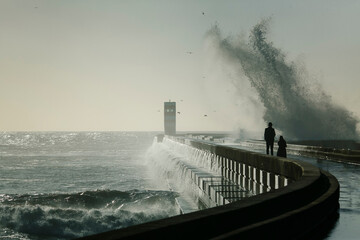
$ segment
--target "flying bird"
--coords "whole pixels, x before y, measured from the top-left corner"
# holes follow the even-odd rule
[[[194,53],[190,51],[189,51],[185,53],[192,54]]]
[[[179,114],[180,114],[180,112],[176,112]]]
[[[202,11],[202,15],[205,15],[204,11],[203,13]]]
[[[205,117],[207,117],[206,113],[204,116]]]

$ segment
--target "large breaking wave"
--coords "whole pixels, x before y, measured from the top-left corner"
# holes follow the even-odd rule
[[[158,219],[172,216],[178,214],[178,209],[175,203],[175,198],[178,193],[166,191],[135,190],[127,191],[99,190],[74,193],[61,193],[30,195],[0,195],[0,238],[13,239],[69,239],[125,227]]]
[[[267,122],[271,121],[287,138],[298,139],[360,139],[356,129],[359,119],[346,109],[334,103],[329,95],[324,92],[319,85],[310,78],[303,67],[299,64],[287,61],[285,54],[279,49],[273,46],[273,43],[267,39],[267,35],[269,24],[269,19],[262,21],[253,28],[250,34],[249,40],[231,37],[223,38],[219,27],[215,26],[209,31],[207,35],[219,56],[228,63],[236,67],[236,81],[233,81],[235,88],[243,90],[244,86],[249,82],[258,95],[258,98],[264,108],[263,120]]]

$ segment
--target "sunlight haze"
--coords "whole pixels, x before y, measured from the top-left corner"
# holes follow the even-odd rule
[[[229,131],[239,128],[254,130],[264,128],[261,109],[246,109],[236,102],[236,92],[231,83],[232,73],[213,56],[206,41],[206,33],[215,25],[219,26],[225,36],[248,36],[250,30],[264,18],[271,18],[269,38],[275,46],[283,51],[289,61],[299,61],[330,96],[335,103],[346,108],[358,118],[360,117],[360,69],[358,65],[360,61],[359,1],[263,1],[151,1],[65,0],[60,1],[30,0],[0,0],[0,131],[163,131],[163,103],[170,100],[177,102],[177,131]]]

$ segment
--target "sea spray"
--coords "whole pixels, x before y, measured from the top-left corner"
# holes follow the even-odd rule
[[[157,182],[156,183],[160,188],[171,189],[172,191],[181,192],[181,195],[186,194],[192,194],[192,182],[191,177],[187,176],[183,166],[183,162],[188,160],[187,152],[184,148],[182,152],[174,151],[173,146],[165,138],[163,143],[159,143],[155,142],[152,147],[148,149],[147,154],[147,164],[149,168],[150,179]]]
[[[252,29],[248,40],[233,37],[223,38],[220,30],[218,26],[214,26],[208,31],[207,38],[211,43],[211,45],[226,64],[234,67],[237,74],[233,86],[241,92],[243,92],[246,85],[246,81],[250,82],[252,89],[255,89],[258,96],[258,101],[263,105],[263,120],[266,122],[273,122],[275,127],[283,133],[286,138],[297,139],[359,139],[359,135],[355,129],[360,120],[346,109],[333,102],[330,96],[324,92],[317,82],[310,78],[302,65],[294,62],[290,62],[286,59],[286,55],[279,49],[273,46],[273,43],[267,39],[267,35],[269,27],[269,19],[263,20]],[[238,97],[243,98],[244,94]],[[250,101],[254,101],[253,97]]]

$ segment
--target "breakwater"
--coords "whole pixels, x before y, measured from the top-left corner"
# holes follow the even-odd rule
[[[328,220],[336,216],[339,205],[339,184],[334,176],[310,164],[298,161],[264,155],[204,141],[177,136],[177,137],[164,137],[164,143],[193,149],[199,153],[208,154],[209,159],[207,164],[209,168],[217,171],[217,175],[210,176],[206,174],[192,173],[190,167],[188,176],[194,180],[204,194],[202,202],[215,207],[131,227],[86,237],[82,239],[141,239],[145,238],[164,239],[179,239],[190,238],[209,239],[268,238],[283,239],[308,237],[320,232],[329,224]],[[244,191],[251,191],[255,195],[239,200],[235,199]],[[206,195],[208,201],[204,201]]]

